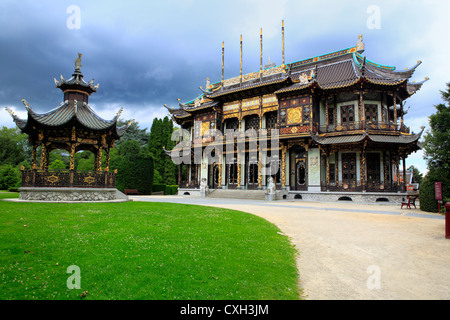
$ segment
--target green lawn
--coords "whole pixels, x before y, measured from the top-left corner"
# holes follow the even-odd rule
[[[87,291],[86,299],[112,299],[117,300],[140,299],[255,299],[284,300],[301,298],[298,289],[298,276],[295,260],[295,249],[277,227],[263,219],[246,213],[225,209],[188,205],[140,202],[77,204],[20,203],[0,201],[0,299],[81,299],[81,293]],[[80,267],[81,289],[68,289],[67,280],[72,274],[66,271],[71,264]]]

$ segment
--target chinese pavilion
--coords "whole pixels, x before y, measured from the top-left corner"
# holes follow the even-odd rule
[[[202,180],[207,182],[209,189],[267,190],[270,176],[275,183],[278,194],[284,198],[368,201],[400,201],[406,190],[404,183],[405,161],[408,155],[420,149],[418,142],[422,132],[414,133],[404,122],[405,100],[418,91],[426,80],[419,82],[410,82],[410,78],[421,62],[408,69],[398,70],[394,67],[373,62],[362,55],[365,46],[361,35],[355,46],[330,53],[290,63],[284,62],[284,21],[282,31],[282,64],[262,66],[262,30],[261,35],[261,70],[248,74],[242,75],[242,36],[241,41],[241,70],[239,76],[229,79],[223,77],[224,46],[222,45],[222,80],[211,84],[208,79],[206,87],[197,98],[172,108],[166,106],[174,121],[189,133],[192,144],[198,143],[206,153],[208,146],[230,142],[214,141],[213,128],[223,132],[224,138],[227,128],[242,132],[249,129],[278,129],[279,142],[273,149],[268,138],[270,134],[253,139],[247,136],[244,147],[225,148],[222,144],[222,152],[212,164],[204,154],[200,163],[194,161],[194,146],[192,150],[191,161],[183,161],[180,166],[179,183],[179,194],[194,194],[199,188]],[[266,174],[268,166],[278,166],[275,174]],[[165,152],[170,156],[176,148]],[[266,153],[258,152],[264,149]]]
[[[75,63],[75,70],[71,78],[66,80],[61,74],[60,80],[54,79],[56,87],[62,90],[64,94],[64,100],[57,108],[42,114],[35,112],[25,99],[21,99],[27,110],[27,119],[20,119],[8,108],[16,124],[22,132],[28,135],[32,149],[31,170],[22,170],[22,185],[20,198],[28,200],[108,200],[115,199],[115,172],[109,172],[110,149],[114,146],[114,142],[124,134],[130,124],[120,127],[116,125],[122,109],[117,114],[112,120],[105,120],[98,116],[88,104],[90,95],[97,91],[98,85],[94,85],[92,80],[86,83],[81,72],[81,53]],[[76,171],[74,165],[75,152],[89,149],[95,156],[94,171]],[[49,155],[51,151],[56,149],[63,149],[69,153],[69,170],[49,170]],[[106,154],[106,162],[102,170],[102,154]],[[38,165],[37,158],[38,148],[40,155]],[[59,188],[57,193],[55,188]]]

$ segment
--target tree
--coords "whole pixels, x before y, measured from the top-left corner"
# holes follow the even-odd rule
[[[18,128],[8,128],[3,126],[0,131],[0,165],[5,164],[10,164],[14,166],[23,161],[31,159],[31,150],[28,143],[28,138],[26,134],[22,134]]]
[[[154,167],[153,166],[153,160],[146,147],[141,147],[137,141],[133,140],[129,140],[119,145],[117,156],[114,161],[114,165],[117,166],[116,187],[122,191],[125,189],[137,189],[142,194],[151,194],[153,182]]]
[[[410,165],[407,170],[412,170],[413,174],[413,183],[421,183],[423,179],[423,174],[419,171],[418,167],[417,169],[414,165]]]
[[[149,137],[149,133],[148,133],[146,128],[142,130],[139,126],[139,123],[135,120],[128,128],[124,134],[121,138],[121,139],[115,142],[115,146],[117,147],[121,144],[126,141],[133,140],[137,141],[141,147],[146,146],[148,145]],[[117,126],[120,127],[125,125],[131,121],[129,120],[119,120]]]
[[[20,173],[16,168],[9,164],[7,164],[0,167],[0,189],[5,190],[6,190],[19,187],[20,181]]]
[[[450,81],[447,85],[447,92],[441,91],[441,95],[443,99],[448,105],[442,103],[435,106],[437,112],[429,117],[430,131],[425,134],[423,148],[425,152],[425,156],[429,169],[442,169],[450,173]]]
[[[444,202],[450,200],[450,83],[447,83],[447,91],[441,91],[441,95],[444,102],[435,106],[436,112],[429,117],[430,131],[425,134],[423,148],[425,152],[424,157],[427,161],[428,172],[424,179],[420,189],[420,206],[421,210],[433,212],[437,212],[437,203],[434,199],[434,182],[442,182],[442,190]]]
[[[66,169],[66,165],[64,163],[61,159],[55,159],[54,161],[50,163],[49,168],[49,170],[55,170]]]
[[[177,180],[177,168],[170,157],[165,154],[163,148],[164,146],[167,150],[171,150],[175,146],[175,142],[171,140],[172,133],[174,130],[173,121],[166,116],[162,119],[156,118],[153,121],[150,133],[148,148],[154,160],[154,165],[155,169],[161,176],[161,183],[166,184],[175,184]]]

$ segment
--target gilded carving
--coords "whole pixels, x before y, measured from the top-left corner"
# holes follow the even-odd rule
[[[208,121],[203,121],[201,125],[201,135],[205,135],[205,134],[210,128],[210,122]]]
[[[51,184],[55,183],[59,181],[59,178],[57,176],[53,175],[49,176],[48,176],[46,180],[51,183],[53,183]]]
[[[291,108],[287,109],[287,123],[288,125],[302,122],[302,107],[297,107],[295,108]]]
[[[84,178],[84,182],[90,185],[95,182],[95,178],[91,176],[86,177]]]

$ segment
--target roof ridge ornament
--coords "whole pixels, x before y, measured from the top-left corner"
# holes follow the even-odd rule
[[[77,113],[77,104],[78,102],[75,98],[74,101],[74,110],[75,116]]]
[[[23,104],[24,104],[27,109],[31,106],[30,105],[23,97],[21,100]]]
[[[78,53],[78,56],[75,61],[75,72],[77,72],[81,73],[81,66],[82,68],[81,62],[81,58],[82,54],[80,53]]]
[[[363,35],[359,35],[358,38],[356,46],[356,50],[359,51],[363,51],[365,50],[365,46],[363,40]]]
[[[12,109],[7,106],[6,105],[5,110],[7,110],[14,119],[16,116],[12,110]]]

